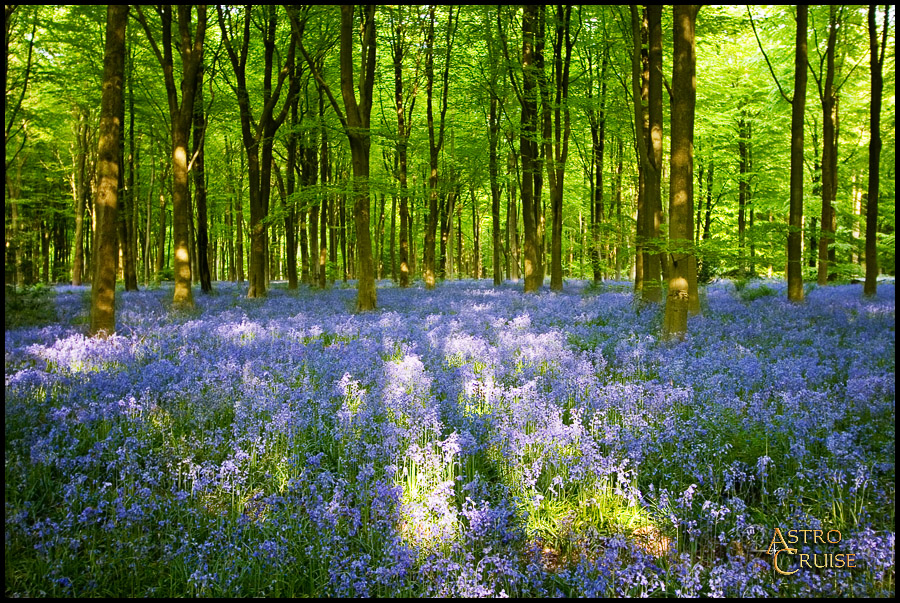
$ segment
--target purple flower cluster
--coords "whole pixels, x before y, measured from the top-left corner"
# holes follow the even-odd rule
[[[21,595],[536,596],[557,594],[595,596],[893,595],[895,338],[893,287],[882,286],[876,299],[863,301],[859,285],[813,289],[802,306],[788,304],[778,283],[767,283],[778,295],[738,297],[728,282],[707,287],[704,314],[691,319],[683,342],[660,342],[658,309],[634,306],[626,287],[613,285],[599,291],[571,282],[564,294],[525,295],[511,286],[448,281],[436,290],[380,288],[378,312],[351,314],[353,289],[271,291],[268,300],[246,300],[239,287],[221,283],[215,296],[197,296],[195,313],[172,312],[165,289],[123,294],[117,304],[119,335],[102,340],[84,337],[82,288],[62,288],[57,294],[59,325],[6,331],[6,548],[8,593]],[[783,577],[772,572],[771,558],[748,552],[765,548],[774,528],[841,530],[840,552],[856,552],[857,568],[818,568]],[[818,544],[801,551],[839,552]]]

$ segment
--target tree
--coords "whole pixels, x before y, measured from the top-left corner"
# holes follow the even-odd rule
[[[262,106],[258,121],[254,119],[247,78],[247,72],[253,6],[249,5],[244,9],[242,33],[238,35],[232,22],[232,13],[218,5],[218,19],[223,40],[236,80],[231,86],[237,96],[240,113],[242,140],[247,157],[250,205],[250,233],[251,241],[248,298],[265,297],[267,288],[266,270],[267,248],[267,231],[266,218],[269,212],[275,134],[286,119],[293,96],[297,93],[299,82],[293,69],[295,43],[302,35],[302,27],[292,29],[292,37],[283,68],[278,72],[277,81],[273,87],[273,76],[276,49],[277,7],[271,4],[263,8],[262,42],[264,54],[264,66]],[[280,110],[275,113],[284,82],[290,75],[294,75],[289,82],[289,88]],[[235,47],[240,38],[240,48]]]
[[[889,23],[890,6],[885,6],[882,38],[879,46],[875,16],[876,5],[869,5],[867,19],[870,53],[871,79],[870,139],[869,148],[869,175],[866,208],[866,258],[864,296],[875,296],[877,288],[878,265],[877,254],[877,229],[880,161],[882,142],[880,130],[880,118],[884,83],[882,74]]]
[[[797,12],[796,47],[794,93],[792,99],[791,146],[790,206],[788,239],[787,244],[788,253],[787,264],[788,299],[794,302],[803,302],[802,252],[801,241],[803,206],[803,141],[804,115],[806,102],[807,68],[807,37],[808,5],[798,5]]]
[[[354,5],[341,5],[340,61],[341,69],[341,93],[345,110],[338,105],[332,92],[301,43],[301,50],[320,87],[325,91],[330,102],[341,123],[350,145],[353,176],[354,222],[357,240],[358,284],[357,311],[374,310],[377,302],[370,228],[370,213],[369,180],[371,134],[369,129],[375,76],[376,38],[375,5],[368,5],[363,9],[361,33],[360,74],[358,85],[359,100],[354,89],[353,47]],[[295,14],[292,20],[296,27],[300,24]]]
[[[71,282],[73,286],[80,286],[82,282],[84,266],[84,217],[90,188],[89,183],[90,166],[88,164],[89,147],[93,138],[94,130],[91,126],[91,113],[88,108],[81,106],[75,108],[76,115],[75,134],[76,134],[73,182],[73,192],[75,208],[74,253]]]
[[[777,77],[757,35],[757,41],[781,95],[791,106],[790,185],[790,198],[787,243],[787,294],[790,301],[799,303],[803,301],[802,248],[803,187],[804,117],[806,102],[808,55],[807,39],[808,5],[798,5],[796,19],[796,35],[794,59],[794,93],[792,99],[787,96]],[[756,29],[748,9],[755,35]]]
[[[837,130],[838,92],[841,85],[835,86],[835,51],[838,29],[843,11],[843,6],[839,15],[834,5],[829,5],[829,32],[827,46],[823,60],[826,65],[824,78],[820,77],[813,71],[822,105],[823,127],[823,144],[821,168],[822,209],[821,216],[821,232],[818,242],[818,267],[817,281],[819,286],[826,285],[829,275],[829,264],[834,258],[833,244],[837,225],[837,213],[834,205],[837,192],[837,150],[838,134]]]
[[[569,91],[569,72],[573,45],[577,36],[577,31],[574,40],[570,33],[571,13],[571,6],[557,6],[553,55],[554,62],[553,69],[556,96],[552,105],[549,98],[549,88],[542,64],[538,71],[538,80],[541,93],[543,113],[543,140],[550,191],[552,221],[551,244],[551,290],[562,291],[562,211],[563,191],[570,130]]]
[[[512,70],[510,70],[511,81],[521,106],[519,150],[521,159],[521,193],[524,234],[524,292],[537,292],[542,285],[543,275],[541,264],[541,243],[542,235],[540,227],[542,216],[539,197],[541,167],[538,154],[537,115],[537,97],[538,91],[535,35],[540,26],[539,17],[540,13],[536,5],[525,5],[522,19],[522,82],[521,89],[516,84]]]
[[[187,253],[191,276],[205,289],[217,278],[239,278],[248,264],[254,273],[249,294],[263,295],[273,277],[306,282],[357,277],[366,224],[356,222],[353,158],[367,144],[384,159],[369,168],[377,214],[368,221],[375,277],[390,272],[407,285],[429,246],[432,281],[460,274],[481,275],[493,266],[495,283],[525,272],[521,249],[529,255],[528,291],[540,290],[546,268],[554,289],[563,277],[598,278],[634,271],[638,296],[649,299],[665,290],[657,274],[669,280],[670,259],[681,252],[660,197],[672,193],[662,117],[674,91],[660,67],[672,52],[662,44],[671,15],[654,6],[633,12],[606,6],[388,7],[375,9],[383,27],[382,71],[369,92],[381,124],[335,138],[333,130],[348,111],[339,94],[341,21],[332,7],[250,7],[221,6],[214,58],[206,48],[191,84],[182,54],[196,46],[198,9],[131,7],[137,26],[126,33],[122,190],[118,199],[125,285],[142,278],[171,279],[174,260],[179,292],[186,291],[179,256]],[[90,282],[93,269],[97,148],[105,21],[105,6],[23,6],[9,11],[5,127],[7,131],[6,282],[27,285],[71,272],[73,282]],[[764,54],[748,43],[753,33],[746,8],[706,7],[697,23],[697,70],[703,73],[697,99],[695,188],[705,207],[694,208],[694,252],[703,259],[704,277],[783,275],[788,264],[785,236],[798,232],[796,199],[792,226],[789,221],[790,116],[795,104],[786,85],[788,105],[778,98],[796,66],[794,11],[753,8]],[[871,110],[864,9],[810,9],[810,70],[825,104],[834,97],[833,109],[815,107],[805,113],[804,178],[813,178],[801,240],[804,276],[821,269],[828,279],[862,274],[862,215],[865,207]],[[884,132],[879,198],[871,201],[882,271],[892,272],[893,170],[893,127]],[[351,22],[351,89],[359,109],[366,104],[359,43],[368,26],[358,6]],[[172,139],[191,85],[194,90],[192,122],[183,131],[188,188],[184,187]],[[432,74],[431,138],[426,127],[425,68],[429,54]],[[840,127],[827,132],[840,94]],[[883,97],[890,99],[894,76],[883,76]],[[622,159],[632,139],[640,161]],[[568,53],[581,65],[566,79]],[[271,126],[290,113],[290,130]],[[298,44],[302,40],[314,69],[310,70]],[[282,202],[268,202],[276,183]],[[831,180],[829,166],[838,165],[841,178]],[[246,79],[243,93],[232,57]],[[249,117],[250,137],[244,137],[243,118]],[[292,14],[290,30],[277,19]],[[184,21],[190,45],[180,43]],[[288,61],[293,47],[301,64]],[[615,41],[637,39],[635,47]],[[331,85],[331,99],[319,80]]]
[[[639,273],[636,277],[635,288],[640,291],[642,301],[656,303],[661,302],[660,269],[658,245],[662,214],[661,207],[662,125],[662,64],[661,5],[651,5],[647,7],[648,55],[642,78],[641,73],[641,29],[636,6],[631,7],[632,36],[634,41],[632,60],[632,85],[636,129],[635,136],[643,188],[639,195],[638,217],[639,261]],[[648,107],[645,115],[641,100],[645,95],[648,100]],[[642,79],[646,81],[646,86],[641,86]]]
[[[586,50],[585,56],[586,64],[584,69],[587,74],[586,109],[590,128],[592,147],[591,165],[592,169],[589,176],[591,180],[591,218],[590,231],[591,235],[590,255],[594,282],[599,283],[602,279],[601,252],[602,240],[601,231],[604,215],[604,189],[603,168],[606,139],[607,73],[609,61],[609,44],[605,35],[603,35],[603,48],[601,52],[599,70],[596,74],[597,78],[595,81],[595,58],[591,44]],[[594,86],[600,86],[599,107],[595,110],[593,102]]]
[[[11,211],[11,219],[6,232],[6,260],[13,264],[11,277],[6,277],[7,284],[11,281],[16,286],[23,286],[25,282],[23,267],[23,250],[19,249],[22,238],[22,223],[20,216],[21,173],[23,161],[21,154],[27,140],[27,121],[19,118],[33,68],[34,43],[37,21],[36,15],[32,23],[31,34],[28,38],[27,56],[21,77],[21,82],[16,82],[21,89],[18,95],[7,101],[4,136],[5,150],[5,167],[6,183]],[[10,44],[15,26],[17,5],[5,5],[6,58],[3,75],[4,90],[7,97],[18,91],[9,88]],[[20,142],[14,142],[20,138]],[[11,143],[14,150],[10,148]]]
[[[135,228],[134,197],[135,150],[134,133],[135,114],[134,107],[134,68],[129,69],[125,68],[128,73],[128,110],[129,124],[128,130],[129,152],[125,153],[125,99],[123,93],[123,101],[120,110],[120,117],[121,123],[119,144],[120,150],[119,188],[122,192],[120,205],[122,210],[118,212],[118,228],[122,261],[121,269],[126,291],[138,291],[137,277],[136,254],[137,250]],[[125,165],[127,161],[127,173]]]
[[[674,11],[671,134],[671,176],[669,202],[669,220],[670,264],[664,323],[664,336],[668,338],[683,338],[687,328],[687,318],[689,307],[689,281],[693,278],[696,283],[696,271],[692,275],[690,269],[694,260],[691,243],[693,235],[693,142],[696,93],[695,62],[695,22],[699,7],[695,5],[674,5]]]
[[[162,24],[162,49],[157,41],[140,6],[136,6],[137,17],[143,28],[153,51],[163,71],[171,123],[172,161],[173,185],[172,189],[173,209],[174,274],[175,280],[173,303],[178,306],[192,307],[194,302],[191,289],[192,279],[189,246],[190,201],[188,183],[188,144],[193,118],[195,94],[198,83],[198,76],[203,60],[203,48],[207,26],[206,5],[198,5],[195,32],[191,31],[192,7],[188,5],[177,5],[177,22],[179,38],[177,46],[181,56],[181,84],[176,86],[173,56],[172,21],[172,5],[163,5],[155,8]],[[181,93],[180,103],[178,97],[179,89]]]
[[[429,139],[429,169],[428,188],[429,192],[428,215],[424,244],[424,276],[426,288],[433,289],[435,285],[436,262],[435,258],[436,236],[439,216],[438,205],[438,161],[444,141],[449,83],[450,60],[453,37],[453,6],[449,10],[447,27],[446,54],[442,78],[441,99],[439,123],[435,134],[433,102],[435,38],[435,5],[429,7],[429,19],[425,45],[426,53],[426,66],[427,120]],[[442,237],[447,230],[442,225]]]
[[[98,161],[99,183],[96,204],[97,217],[94,271],[91,294],[91,335],[105,337],[115,332],[115,302],[116,260],[118,252],[117,214],[120,160],[119,136],[122,126],[120,112],[123,96],[125,41],[125,34],[129,7],[125,5],[108,5],[107,16],[103,91],[99,132]]]
[[[208,121],[203,105],[202,85],[203,81],[203,68],[202,63],[197,74],[198,78],[193,120],[193,136],[192,165],[191,169],[194,177],[194,189],[197,208],[197,253],[200,282],[202,291],[208,293],[212,291],[211,278],[208,256],[208,232],[207,199],[205,161],[205,143]]]
[[[485,31],[488,56],[487,77],[486,86],[489,97],[488,130],[489,156],[489,179],[491,194],[493,285],[500,286],[502,279],[501,256],[502,252],[500,219],[501,189],[499,179],[498,149],[500,140],[501,119],[500,94],[498,90],[500,77],[500,59],[489,16],[486,12],[483,25]],[[501,9],[498,4],[497,13],[499,19]]]
[[[402,289],[408,287],[410,275],[410,251],[409,247],[410,227],[408,178],[408,152],[412,118],[418,87],[417,73],[411,91],[404,92],[403,59],[407,56],[410,46],[408,35],[409,18],[404,18],[402,5],[398,5],[395,18],[393,9],[388,9],[392,25],[390,41],[394,72],[394,98],[397,117],[397,138],[396,147],[397,165],[396,176],[399,182],[400,208],[399,259],[400,267],[399,284]]]

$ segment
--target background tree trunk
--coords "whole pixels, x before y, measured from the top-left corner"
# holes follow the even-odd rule
[[[796,36],[794,93],[792,102],[790,191],[789,228],[787,240],[787,263],[788,299],[793,302],[802,302],[804,297],[802,269],[802,239],[803,193],[803,147],[804,117],[806,101],[807,71],[807,39],[808,5],[797,5],[797,25]]]
[[[837,226],[835,204],[837,189],[837,144],[838,140],[837,123],[837,112],[838,106],[834,84],[835,70],[835,50],[838,24],[835,5],[830,5],[829,10],[829,30],[828,45],[826,49],[826,71],[824,89],[820,89],[822,93],[823,128],[822,175],[822,198],[821,231],[818,244],[818,252],[819,262],[817,274],[817,284],[823,286],[827,284],[829,277],[833,278],[834,274],[829,275],[830,262],[835,258],[832,247]]]
[[[535,292],[539,290],[543,280],[540,268],[540,257],[541,249],[536,208],[540,203],[535,194],[537,187],[534,181],[540,170],[537,158],[537,76],[535,64],[535,35],[538,24],[537,5],[525,5],[522,22],[523,45],[522,52],[523,85],[521,99],[521,119],[520,154],[522,166],[521,187],[522,209],[524,228],[524,292]]]
[[[662,34],[661,5],[647,5],[648,36],[648,96],[647,163],[645,167],[645,244],[649,246],[644,255],[644,268],[642,298],[645,302],[660,303],[662,300],[661,279],[661,258],[663,254],[659,244],[660,230],[662,222],[661,180],[662,172],[662,126],[663,122],[662,105]]]
[[[193,158],[194,196],[197,208],[197,258],[201,289],[205,293],[212,292],[211,273],[209,263],[209,250],[205,161],[205,135],[207,124],[203,103],[202,85],[203,79],[203,70],[202,65],[197,74],[197,87],[193,125]]]
[[[867,17],[870,52],[871,78],[871,99],[870,126],[871,139],[869,145],[869,177],[866,198],[866,239],[865,250],[866,262],[864,292],[864,296],[875,296],[877,289],[878,264],[877,251],[877,233],[880,157],[882,146],[880,127],[880,117],[884,82],[882,73],[888,29],[890,6],[885,6],[884,26],[882,34],[881,47],[879,51],[875,15],[876,7],[870,4]]]

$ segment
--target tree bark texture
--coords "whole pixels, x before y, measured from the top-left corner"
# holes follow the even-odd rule
[[[106,39],[104,61],[104,73],[98,147],[98,192],[95,205],[97,216],[95,246],[94,277],[92,281],[90,334],[105,337],[115,332],[115,307],[116,261],[118,252],[117,215],[120,159],[119,137],[122,126],[121,109],[123,94],[125,44],[125,33],[129,6],[125,5],[109,5],[107,11]]]
[[[683,338],[687,330],[687,319],[689,308],[689,282],[692,277],[696,279],[692,246],[693,220],[693,135],[696,94],[695,63],[695,21],[698,7],[694,5],[675,5],[673,11],[674,20],[672,90],[670,194],[669,199],[669,229],[670,265],[664,322],[664,337],[669,338]]]

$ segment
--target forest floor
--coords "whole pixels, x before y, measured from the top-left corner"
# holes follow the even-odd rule
[[[716,283],[704,288],[702,316],[691,317],[685,342],[661,342],[661,309],[633,305],[630,283],[567,282],[565,293],[522,294],[520,285],[461,281],[404,290],[380,282],[377,312],[354,314],[355,288],[289,291],[277,284],[264,300],[248,300],[240,286],[216,282],[214,295],[195,293],[196,310],[173,311],[171,286],[117,294],[117,335],[104,340],[86,338],[88,288],[63,287],[7,302],[5,362],[5,596],[807,596],[894,596],[895,496],[895,285],[882,283],[874,300],[862,299],[862,285],[809,287],[804,304],[790,305],[780,282]]]

